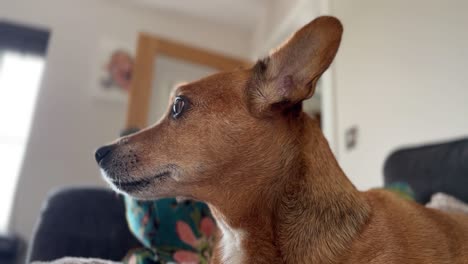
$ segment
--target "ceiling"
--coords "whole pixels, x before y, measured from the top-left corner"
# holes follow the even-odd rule
[[[217,23],[239,27],[247,30],[256,25],[256,24],[263,15],[268,4],[274,0],[128,0],[150,7],[156,8],[162,10],[166,10],[182,14],[200,18]]]

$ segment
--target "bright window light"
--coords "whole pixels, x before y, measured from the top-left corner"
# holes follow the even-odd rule
[[[0,50],[0,157],[2,172],[0,178],[0,233],[7,233],[16,186],[25,150],[37,94],[44,65],[44,58],[39,56],[22,54],[18,52]]]

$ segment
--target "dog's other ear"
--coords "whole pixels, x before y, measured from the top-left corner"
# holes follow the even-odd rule
[[[293,106],[302,101],[311,97],[315,91],[316,84],[319,78],[331,63],[338,49],[341,39],[343,28],[339,20],[333,17],[324,16],[317,18],[295,33],[285,44],[275,51],[267,58],[258,62],[252,69],[252,75],[247,92],[249,99],[249,107],[251,112],[259,116],[270,113],[275,110],[282,109]]]

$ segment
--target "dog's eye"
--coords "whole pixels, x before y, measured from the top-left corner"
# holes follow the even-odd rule
[[[185,109],[187,105],[187,101],[185,97],[181,96],[179,96],[175,98],[172,108],[172,117],[176,119],[181,116]]]

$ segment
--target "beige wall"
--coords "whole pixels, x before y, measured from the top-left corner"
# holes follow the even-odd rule
[[[440,1],[436,0],[395,0],[389,1],[377,0],[331,0],[331,13],[340,18],[344,24],[345,30],[343,41],[335,62],[334,83],[336,91],[340,162],[354,183],[361,189],[382,185],[382,169],[384,160],[392,150],[403,145],[422,143],[455,138],[468,135],[468,14],[468,2],[461,0]],[[350,151],[345,150],[344,134],[347,128],[357,125],[360,133],[357,149]]]
[[[0,3],[0,17],[19,22],[40,25],[52,31],[45,74],[39,93],[30,137],[18,186],[11,225],[11,229],[29,239],[41,205],[48,192],[52,189],[64,186],[79,185],[104,185],[93,159],[94,149],[100,145],[115,138],[123,127],[125,104],[99,101],[91,96],[89,86],[94,75],[95,65],[95,56],[100,38],[105,37],[113,39],[134,42],[139,31],[150,32],[235,56],[246,56],[250,50],[249,35],[243,32],[228,28],[220,28],[213,24],[194,19],[116,4],[117,1],[89,0],[42,0],[38,1],[24,0],[2,1]]]

